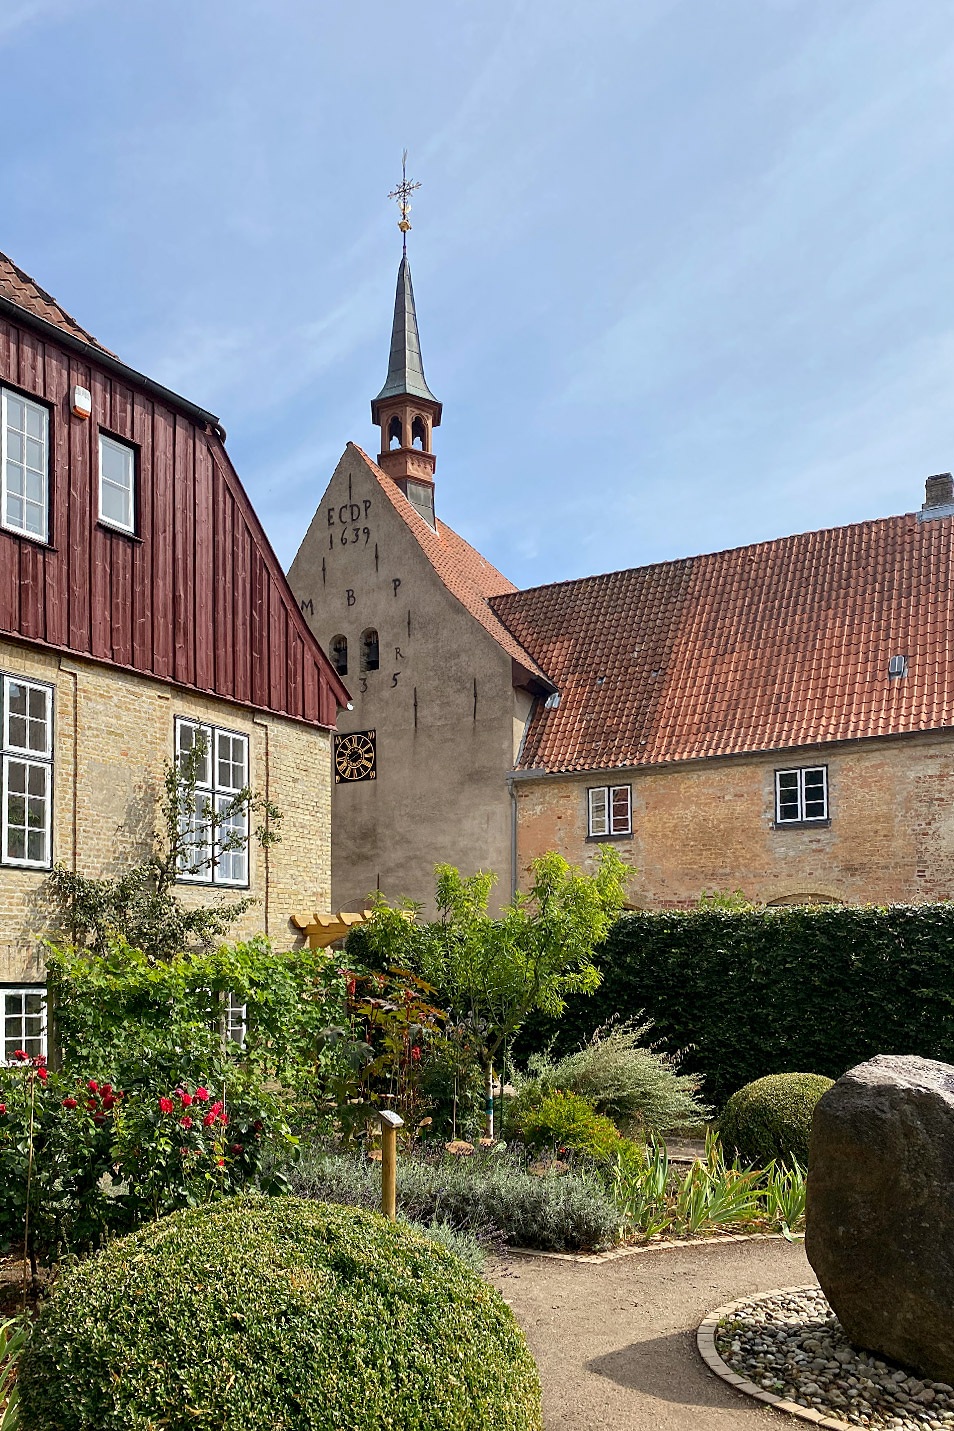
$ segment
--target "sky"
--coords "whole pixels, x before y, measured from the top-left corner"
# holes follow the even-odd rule
[[[438,513],[521,587],[608,571],[919,508],[927,475],[954,468],[954,29],[947,0],[468,0],[351,0],[1,0],[0,39],[6,141],[0,150],[0,247],[125,361],[221,417],[231,455],[283,564],[290,563],[347,440],[378,452],[369,406],[385,377],[400,238],[388,193],[399,179],[403,148],[416,192],[409,245],[427,381],[445,408],[435,440]]]

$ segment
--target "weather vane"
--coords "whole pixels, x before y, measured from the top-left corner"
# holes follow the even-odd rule
[[[403,236],[404,249],[406,253],[406,235],[412,226],[407,216],[411,210],[410,195],[421,186],[420,182],[407,180],[406,171],[407,150],[403,150],[402,160],[402,182],[388,195],[389,199],[395,199],[399,205],[401,216],[398,226]]]

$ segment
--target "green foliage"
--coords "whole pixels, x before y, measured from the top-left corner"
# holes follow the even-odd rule
[[[201,736],[190,752],[183,752],[177,765],[166,765],[159,807],[159,826],[151,856],[114,878],[93,879],[58,865],[50,876],[50,890],[75,945],[88,946],[102,954],[118,939],[156,959],[167,959],[192,946],[208,948],[224,937],[230,926],[257,901],[248,897],[201,906],[184,905],[175,893],[175,882],[184,873],[201,876],[223,856],[240,848],[247,842],[241,826],[260,818],[251,836],[265,849],[280,840],[281,812],[269,801],[246,787],[218,808],[210,795],[206,799],[203,817],[208,837],[197,846],[193,831],[198,783],[208,755]]]
[[[621,917],[594,958],[603,978],[593,997],[572,1001],[558,1021],[536,1019],[515,1050],[521,1059],[555,1041],[558,1053],[572,1050],[612,1017],[650,1019],[660,1048],[681,1056],[681,1068],[704,1075],[704,1096],[718,1106],[743,1085],[766,1074],[807,1067],[833,1077],[879,1053],[913,1054],[954,1063],[954,902],[913,906],[867,907],[810,906],[727,912],[717,910],[636,912]]]
[[[825,1076],[803,1073],[781,1073],[763,1077],[745,1086],[730,1097],[719,1119],[719,1131],[724,1144],[735,1151],[743,1161],[762,1164],[774,1159],[789,1161],[793,1158],[803,1165],[808,1163],[812,1114],[817,1101],[833,1082]]]
[[[806,1183],[803,1169],[796,1161],[786,1166],[773,1161],[764,1168],[740,1168],[736,1162],[728,1162],[717,1136],[708,1134],[704,1158],[696,1159],[683,1175],[672,1169],[664,1143],[652,1140],[642,1161],[620,1157],[613,1168],[612,1189],[620,1215],[620,1235],[648,1239],[665,1232],[673,1236],[695,1236],[725,1228],[757,1226],[765,1230],[780,1229],[787,1237],[800,1229],[804,1222]]]
[[[434,1157],[401,1155],[398,1162],[398,1213],[422,1225],[440,1221],[491,1246],[502,1240],[511,1245],[558,1251],[594,1250],[614,1243],[619,1217],[603,1182],[594,1174],[580,1170],[546,1173],[530,1172],[523,1156],[494,1148],[466,1156],[444,1154]],[[381,1205],[380,1165],[358,1156],[305,1148],[297,1161],[283,1169],[292,1192],[301,1196],[373,1209]]]
[[[263,936],[213,950],[179,951],[161,962],[117,939],[109,941],[101,952],[51,947],[47,953],[48,984],[55,1011],[57,1037],[64,1067],[128,1088],[180,1082],[203,1083],[215,1088],[269,1078],[306,1093],[335,1067],[336,1055],[320,1038],[330,1022],[341,1019],[345,1002],[345,982],[323,952],[302,949],[276,954]],[[224,1039],[224,1001],[229,993],[248,1008],[248,1030],[242,1049]]]
[[[29,1328],[25,1318],[15,1317],[0,1321],[0,1431],[20,1431],[19,1395],[16,1382],[18,1363],[29,1336]]]
[[[583,1047],[555,1062],[544,1053],[531,1055],[526,1076],[512,1075],[518,1094],[508,1115],[519,1123],[519,1109],[555,1089],[578,1093],[626,1134],[644,1136],[706,1121],[711,1111],[696,1097],[701,1080],[697,1075],[679,1074],[675,1058],[643,1043],[651,1024],[613,1023],[596,1031]]]
[[[370,922],[349,936],[348,953],[375,969],[411,969],[435,988],[437,1002],[450,1011],[453,1025],[472,1046],[478,1062],[489,1073],[533,1009],[555,1016],[563,1010],[568,994],[593,992],[600,980],[591,958],[594,946],[605,937],[623,905],[627,869],[611,846],[600,849],[597,874],[585,876],[552,851],[533,863],[530,892],[517,895],[497,919],[489,917],[487,906],[495,876],[481,872],[466,878],[448,865],[437,866],[437,921],[421,922],[413,905],[392,909],[380,900]]]
[[[105,1248],[98,1256],[63,1273],[20,1361],[21,1404],[25,1431],[191,1431],[272,1431],[277,1426],[326,1428],[338,1431],[447,1431],[541,1431],[540,1391],[535,1366],[511,1310],[489,1284],[433,1241],[367,1212],[294,1199],[243,1199],[175,1215]]]
[[[293,1145],[278,1102],[268,1092],[251,1090],[228,1099],[201,1086],[121,1089],[107,1082],[48,1072],[40,1063],[22,1061],[15,1067],[0,1069],[0,1247],[25,1248],[32,1262],[88,1251],[105,1239],[176,1209],[216,1200],[250,1186],[278,1192],[285,1185],[272,1174],[263,1175],[263,1156]]]
[[[525,1110],[519,1128],[519,1135],[528,1148],[538,1153],[569,1152],[598,1161],[607,1161],[614,1157],[620,1145],[620,1134],[611,1120],[597,1113],[587,1101],[577,1093],[555,1090],[544,1095],[536,1105]]]

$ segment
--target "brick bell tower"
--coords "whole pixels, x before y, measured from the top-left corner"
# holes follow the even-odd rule
[[[384,385],[371,404],[372,421],[381,428],[381,438],[378,465],[389,475],[424,519],[434,528],[434,475],[436,460],[432,448],[433,429],[440,425],[442,406],[429,389],[424,374],[412,282],[406,247],[406,235],[411,226],[407,219],[409,192],[418,185],[409,184],[405,176],[402,185],[393,195],[399,199],[402,216],[399,226],[404,236],[404,248],[398,272],[388,370]]]

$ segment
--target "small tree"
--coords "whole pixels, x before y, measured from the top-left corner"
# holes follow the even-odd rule
[[[201,736],[191,750],[181,754],[178,764],[167,763],[159,803],[159,827],[150,857],[114,878],[94,879],[57,865],[50,876],[50,889],[75,944],[104,953],[116,938],[156,959],[167,959],[188,947],[210,947],[257,901],[252,897],[187,908],[175,894],[175,881],[184,874],[196,876],[216,866],[224,855],[240,849],[252,837],[264,850],[280,840],[281,813],[274,804],[245,786],[218,809],[210,794],[200,806],[204,793],[197,787],[206,756],[205,741]],[[260,821],[248,836],[243,829],[251,826],[254,816]]]
[[[567,994],[594,992],[601,978],[592,961],[593,948],[603,940],[623,907],[628,869],[612,846],[600,848],[596,873],[590,877],[552,851],[532,862],[530,891],[518,894],[497,919],[486,912],[495,875],[481,872],[465,878],[449,864],[436,867],[438,920],[421,922],[418,908],[406,902],[394,909],[379,899],[372,918],[349,949],[385,968],[398,965],[415,970],[437,990],[436,1000],[448,1008],[474,1048],[484,1074],[487,1097],[487,1133],[493,1135],[493,1072],[529,1014],[536,1009],[555,1016],[563,1010]]]

